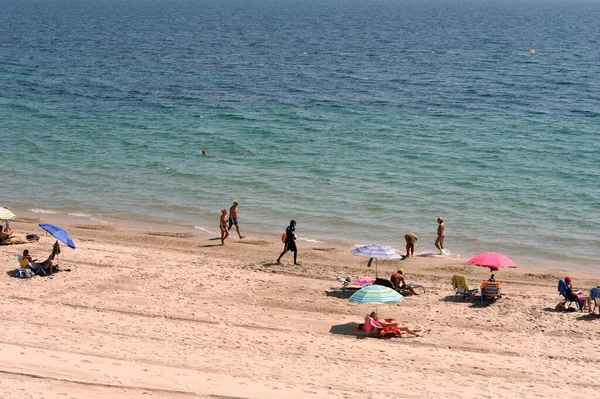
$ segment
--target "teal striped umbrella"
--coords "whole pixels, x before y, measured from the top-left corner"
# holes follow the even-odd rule
[[[6,208],[2,207],[0,207],[0,220],[9,220],[15,218],[16,216],[15,214]]]
[[[362,304],[397,304],[403,300],[403,296],[394,290],[380,285],[370,285],[362,288],[352,295],[349,300],[350,302]]]

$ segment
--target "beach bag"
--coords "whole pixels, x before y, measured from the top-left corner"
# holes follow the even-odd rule
[[[28,269],[21,268],[16,270],[15,277],[20,278],[26,279],[27,278],[33,278],[34,276],[33,272],[29,269]]]
[[[288,235],[284,232],[281,237],[282,243],[286,243],[287,236]]]

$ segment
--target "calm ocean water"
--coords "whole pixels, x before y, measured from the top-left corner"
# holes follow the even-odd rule
[[[297,219],[300,236],[323,240],[336,238],[351,243],[379,242],[402,247],[404,233],[414,230],[420,237],[418,251],[432,251],[437,216],[445,218],[448,228],[447,245],[451,252],[467,256],[486,251],[501,251],[525,266],[529,264],[599,270],[600,170],[600,2],[591,0],[546,1],[508,0],[300,0],[296,1],[270,0],[90,0],[18,1],[0,0],[0,138],[3,143],[1,204],[10,208],[85,213],[98,219],[116,217],[172,221],[215,232],[220,210],[238,198],[243,228],[280,233],[291,218]],[[212,158],[200,157],[202,149],[215,154]],[[236,155],[250,149],[254,156]]]

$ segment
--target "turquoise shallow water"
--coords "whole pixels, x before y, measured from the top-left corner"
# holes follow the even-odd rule
[[[378,1],[366,3],[348,0],[283,2],[274,0],[185,1],[75,0],[0,2],[0,137],[4,146],[1,204],[11,208],[84,213],[96,218],[123,217],[171,221],[215,232],[220,209],[240,199],[242,226],[257,231],[282,232],[290,218],[297,219],[299,235],[318,240],[337,239],[353,243],[381,242],[400,247],[406,231],[419,233],[421,251],[432,250],[437,216],[445,217],[450,251],[468,256],[485,251],[501,251],[521,263],[595,270],[600,254],[597,221],[600,217],[600,148],[599,144],[600,93],[600,4],[593,1]],[[246,157],[236,155],[250,148],[256,154]],[[216,157],[200,157],[201,150],[211,151]]]

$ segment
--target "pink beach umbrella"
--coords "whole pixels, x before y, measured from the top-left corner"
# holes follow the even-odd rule
[[[511,259],[504,255],[499,253],[489,252],[487,253],[481,254],[474,257],[465,263],[469,264],[482,267],[487,267],[492,271],[496,271],[502,268],[517,268],[517,266]]]

